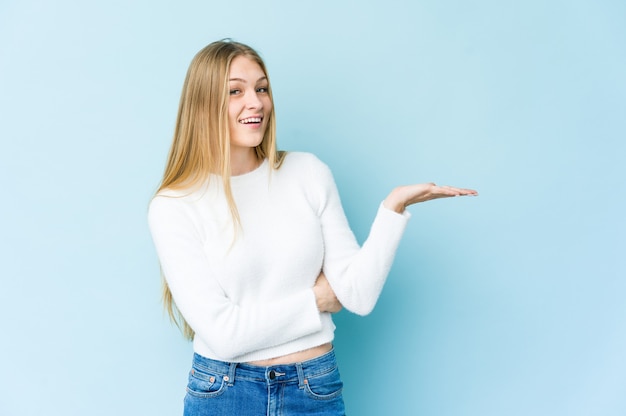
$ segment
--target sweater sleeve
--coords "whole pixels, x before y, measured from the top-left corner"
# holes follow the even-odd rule
[[[320,214],[325,246],[324,272],[338,299],[346,309],[360,315],[366,315],[372,311],[378,299],[394,259],[397,248],[410,217],[407,211],[401,214],[385,208],[381,202],[368,236],[361,248],[350,227],[342,207],[339,195],[332,174],[327,166],[322,164],[319,176],[324,181],[320,209]]]
[[[164,275],[178,309],[195,334],[223,360],[228,361],[257,350],[285,343],[320,330],[322,325],[312,289],[303,290],[292,295],[266,302],[261,299],[256,304],[241,306],[230,300],[211,271],[210,263],[192,218],[185,210],[184,203],[174,198],[156,196],[151,203],[148,217],[150,229]]]

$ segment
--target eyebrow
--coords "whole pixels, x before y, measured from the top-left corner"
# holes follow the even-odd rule
[[[244,83],[247,83],[247,81],[241,78],[230,78],[229,81],[236,81]],[[260,78],[255,82],[257,83],[261,81],[267,80],[267,76],[266,78],[265,76]]]

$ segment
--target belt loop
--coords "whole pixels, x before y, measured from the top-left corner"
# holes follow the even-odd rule
[[[232,386],[234,385],[235,377],[235,372],[237,365],[237,363],[231,362],[229,364],[228,381],[227,379],[228,386]]]
[[[298,385],[299,389],[303,389],[305,384],[305,380],[304,372],[302,367],[302,363],[297,363],[295,364],[298,376]]]

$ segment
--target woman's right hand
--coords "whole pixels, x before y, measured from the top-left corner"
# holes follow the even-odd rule
[[[317,279],[313,289],[315,295],[317,306],[320,312],[325,312],[334,313],[338,312],[343,308],[336,296],[323,272],[321,272]]]

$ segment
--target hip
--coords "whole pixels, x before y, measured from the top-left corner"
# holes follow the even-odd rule
[[[294,416],[312,414],[339,416],[345,414],[342,392],[343,386],[332,346],[331,350],[322,355],[309,360],[287,364],[279,364],[267,366],[260,366],[243,363],[231,363],[214,360],[195,354],[190,372],[185,400],[185,416],[201,416],[235,414],[240,416],[266,414],[271,415],[285,415]]]

